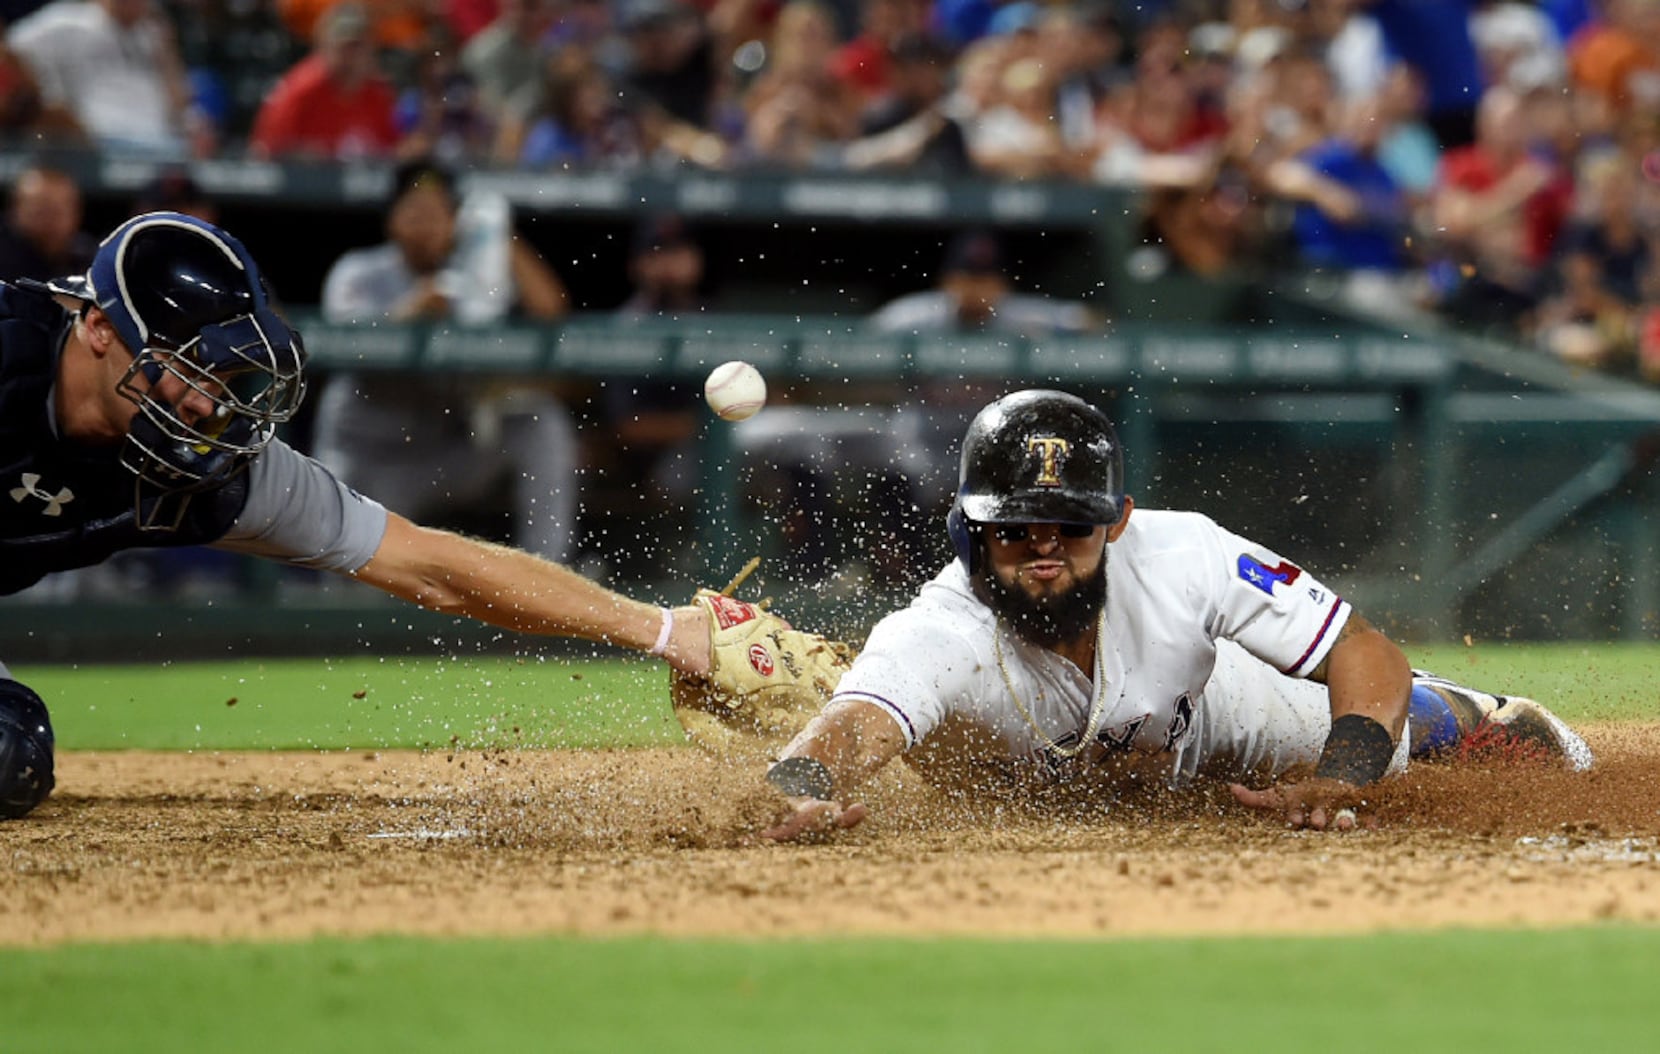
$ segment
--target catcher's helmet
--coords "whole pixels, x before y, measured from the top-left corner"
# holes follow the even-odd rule
[[[292,417],[304,396],[304,349],[299,337],[270,306],[264,280],[253,258],[236,238],[210,223],[181,213],[155,212],[133,217],[103,240],[87,274],[43,283],[51,293],[97,303],[135,359],[117,388],[138,407],[121,460],[138,478],[153,493],[187,493],[215,486],[236,473],[271,440],[278,425]],[[155,396],[155,386],[167,375],[211,401],[215,411],[201,420],[185,421],[171,404]]]
[[[49,795],[54,786],[54,737],[46,706],[32,690],[10,678],[0,678],[0,819],[22,817]]]
[[[1047,523],[1116,524],[1124,508],[1122,451],[1113,426],[1104,413],[1076,396],[1052,390],[1024,390],[1007,395],[982,409],[967,429],[961,457],[958,494],[946,521],[955,550],[971,571],[976,569],[978,525],[988,523]]]

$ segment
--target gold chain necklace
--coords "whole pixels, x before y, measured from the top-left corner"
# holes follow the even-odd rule
[[[1075,746],[1063,747],[1047,735],[1037,724],[1031,712],[1021,700],[1008,672],[1001,643],[1004,622],[999,616],[994,627],[994,654],[1004,685],[1024,720],[1049,751],[1062,758],[1072,758],[1082,752],[1094,739],[1099,730],[1098,726],[1105,709],[1106,682],[1101,636],[1105,613],[1103,609],[1096,622],[1096,653],[1095,657],[1096,689],[1084,734]]]

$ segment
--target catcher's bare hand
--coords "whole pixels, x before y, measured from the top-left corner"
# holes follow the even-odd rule
[[[665,661],[676,671],[693,677],[707,677],[712,671],[715,664],[715,641],[709,610],[703,605],[695,603],[672,608],[673,625],[671,635],[663,654]],[[768,613],[777,626],[786,630],[793,628],[787,619]]]
[[[709,615],[705,608],[695,603],[671,609],[674,622],[671,636],[663,656],[672,668],[684,674],[700,677],[707,676],[713,664],[713,646],[711,636]]]
[[[1236,800],[1250,808],[1280,813],[1290,827],[1297,829],[1308,828],[1316,830],[1352,830],[1360,822],[1355,808],[1362,803],[1361,790],[1348,782],[1329,778],[1312,778],[1294,783],[1277,785],[1258,791],[1236,783],[1229,786]]]
[[[835,831],[854,827],[868,815],[868,808],[861,803],[854,803],[844,808],[840,803],[807,797],[793,797],[789,799],[792,809],[778,824],[761,832],[761,837],[769,841],[782,842],[827,835]]]

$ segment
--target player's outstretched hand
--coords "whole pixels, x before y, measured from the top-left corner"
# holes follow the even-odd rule
[[[844,808],[840,803],[812,798],[790,798],[793,808],[778,824],[761,832],[761,838],[778,842],[802,840],[817,836],[825,836],[837,830],[853,828],[867,816],[869,810],[861,803],[854,803]]]
[[[1281,813],[1290,828],[1351,831],[1360,824],[1356,809],[1362,803],[1360,789],[1344,781],[1326,778],[1312,778],[1300,782],[1276,785],[1260,791],[1235,783],[1230,788],[1236,800],[1250,808]]]
[[[662,656],[674,670],[691,677],[707,677],[713,665],[713,643],[711,635],[709,614],[703,606],[694,604],[672,608],[673,623],[671,636]]]

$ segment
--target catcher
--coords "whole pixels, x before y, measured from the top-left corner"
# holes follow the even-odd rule
[[[100,246],[88,273],[47,282],[0,285],[0,496],[0,596],[25,590],[50,572],[97,564],[117,551],[138,547],[203,545],[338,573],[419,605],[522,632],[602,641],[659,656],[683,674],[705,676],[715,690],[740,691],[728,676],[743,670],[725,657],[711,675],[710,602],[669,609],[622,597],[562,566],[524,552],[417,525],[345,485],[275,435],[299,407],[305,387],[303,342],[271,304],[258,266],[238,239],[213,225],[180,213],[144,213],[120,225]],[[0,663],[0,818],[24,816],[48,797],[55,783],[55,739],[46,703]],[[734,613],[751,608],[734,603],[719,610],[732,631],[775,626],[778,620],[757,613],[744,623]]]
[[[788,692],[774,692],[752,713],[742,697],[697,706],[677,687],[676,703],[695,738],[741,735],[762,741],[789,730],[824,691],[822,682],[841,673],[829,702],[787,745],[765,779],[783,798],[780,821],[763,834],[781,840],[858,824],[867,813],[855,797],[859,783],[900,755],[927,780],[954,787],[1068,780],[1127,770],[1178,786],[1201,775],[1224,775],[1242,804],[1280,814],[1292,827],[1350,829],[1363,819],[1365,788],[1419,759],[1479,745],[1554,758],[1578,771],[1592,765],[1585,741],[1535,700],[1487,694],[1410,669],[1403,653],[1338,595],[1299,566],[1193,512],[1139,510],[1123,490],[1122,453],[1107,416],[1076,397],[1055,391],[1021,391],[985,406],[966,431],[956,500],[946,525],[957,555],[906,608],[884,618],[845,671],[841,649],[822,650],[815,639],[749,632],[758,669],[783,663],[785,641],[823,659]],[[749,623],[716,630],[716,669],[733,662],[720,637]],[[734,602],[712,594],[699,600],[712,608]]]

